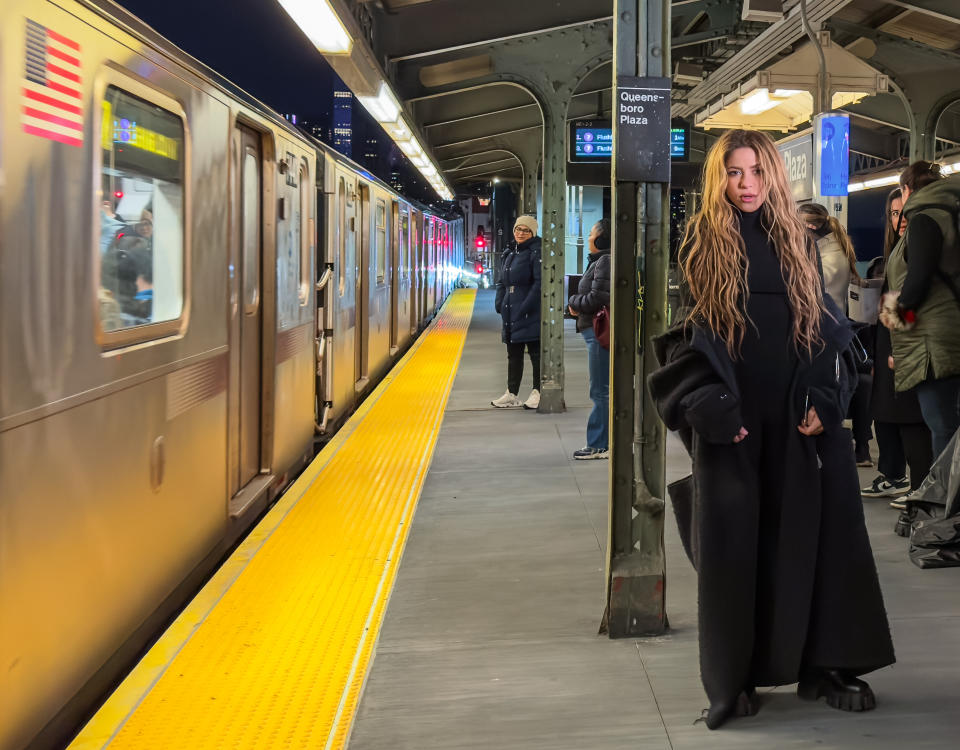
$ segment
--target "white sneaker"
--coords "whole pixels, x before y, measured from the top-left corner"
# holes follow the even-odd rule
[[[518,396],[507,391],[504,395],[490,402],[495,408],[504,408],[519,407],[523,405]]]
[[[526,409],[533,410],[537,409],[540,401],[540,393],[538,389],[533,389],[530,394],[528,398],[523,404],[523,408]]]

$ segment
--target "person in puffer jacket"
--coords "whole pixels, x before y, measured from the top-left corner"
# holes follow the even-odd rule
[[[571,313],[577,315],[576,330],[582,335],[587,347],[588,357],[589,393],[593,406],[587,422],[587,443],[585,447],[574,452],[573,457],[578,460],[608,459],[609,421],[609,349],[600,345],[594,333],[593,318],[604,306],[609,309],[611,268],[610,239],[610,227],[608,219],[603,219],[594,225],[588,238],[589,258],[588,264],[578,286],[577,293],[570,296],[568,306]]]
[[[491,401],[492,406],[499,408],[522,407],[535,410],[540,404],[540,335],[541,239],[537,234],[539,225],[533,216],[523,215],[517,218],[513,232],[516,245],[504,255],[496,293],[495,309],[502,317],[502,339],[507,347],[508,362],[507,391],[500,397]],[[533,388],[527,400],[523,403],[518,396],[523,374],[523,359],[524,349],[529,353],[533,372]]]
[[[883,297],[880,320],[890,329],[895,390],[899,393],[915,388],[923,418],[932,433],[932,450],[934,459],[941,453],[960,425],[960,240],[957,233],[957,213],[960,208],[960,174],[943,179],[939,164],[919,160],[908,167],[899,178],[908,230],[892,252],[886,266],[886,281],[890,292]]]

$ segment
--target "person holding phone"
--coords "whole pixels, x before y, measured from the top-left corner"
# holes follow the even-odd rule
[[[679,323],[653,342],[661,367],[649,377],[649,390],[668,429],[677,430],[692,456],[693,473],[668,487],[684,545],[698,573],[701,678],[710,704],[705,725],[714,730],[732,717],[750,715],[759,709],[756,687],[797,683],[800,697],[813,700],[824,696],[830,706],[854,712],[875,708],[874,692],[859,676],[894,662],[894,654],[876,570],[865,526],[851,436],[842,426],[857,375],[848,321],[825,292],[815,248],[794,205],[781,158],[768,135],[733,129],[716,140],[704,164],[702,208],[689,221],[680,254],[685,308],[678,313]]]

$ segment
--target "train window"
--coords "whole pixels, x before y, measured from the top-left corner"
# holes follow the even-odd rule
[[[185,130],[182,116],[149,100],[155,98],[166,103],[168,99],[140,85],[135,87],[145,98],[108,84],[101,103],[101,143],[100,182],[102,189],[98,214],[99,261],[98,310],[104,345],[123,345],[135,341],[175,332],[184,309],[184,216]],[[142,329],[142,333],[124,335],[128,329]]]
[[[311,274],[314,240],[312,228],[313,224],[311,217],[309,174],[308,166],[305,160],[301,162],[299,181],[300,214],[301,222],[301,245],[299,299],[301,306],[305,305],[309,298],[309,287],[311,280]]]
[[[346,184],[344,178],[340,177],[338,185],[338,218],[336,230],[338,248],[339,296],[343,297],[345,289],[346,261],[346,239],[345,235],[347,230],[346,223]]]
[[[256,314],[259,303],[260,273],[260,186],[259,163],[256,152],[248,148],[244,155],[242,182],[243,242],[243,299],[244,313],[248,315]]]
[[[383,283],[386,275],[387,254],[386,239],[386,217],[385,204],[383,200],[377,200],[376,209],[376,263],[377,283]]]
[[[405,211],[401,211],[399,221],[399,247],[398,268],[399,276],[406,281],[409,277],[410,267],[409,214]]]

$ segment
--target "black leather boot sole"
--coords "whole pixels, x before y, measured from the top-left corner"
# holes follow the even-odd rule
[[[704,721],[708,729],[717,729],[732,717],[744,717],[756,715],[760,707],[759,699],[755,689],[751,688],[740,692],[732,703],[723,702],[712,705],[708,710]]]
[[[826,670],[820,673],[801,679],[797,692],[801,699],[815,701],[821,697],[825,698],[828,705],[839,710],[857,712],[873,710],[876,706],[876,699],[872,690],[866,682],[846,675],[836,670]]]

